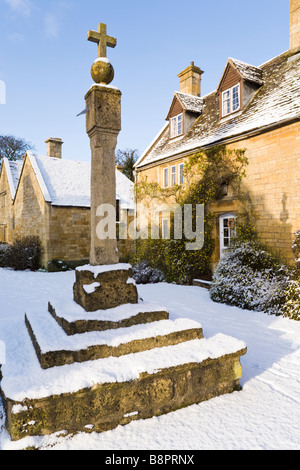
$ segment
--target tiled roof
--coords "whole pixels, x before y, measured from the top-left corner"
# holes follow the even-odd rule
[[[186,111],[201,113],[203,109],[203,106],[204,102],[203,98],[183,93],[177,91],[175,94],[178,98]]]
[[[264,83],[263,80],[263,73],[262,69],[251,65],[236,59],[230,58],[229,59],[229,60],[238,71],[243,78],[251,82],[257,83],[257,84],[261,85]]]
[[[222,119],[220,115],[219,96],[216,91],[204,97],[203,111],[186,134],[175,140],[169,139],[169,125],[165,126],[152,146],[146,150],[137,163],[136,167],[139,168],[173,156],[191,153],[197,149],[222,143],[241,135],[251,132],[258,132],[265,128],[294,120],[300,118],[300,53],[293,55],[286,52],[259,67],[248,66],[248,79],[262,80],[263,84],[255,93],[252,99],[240,112]],[[239,67],[240,74],[242,69],[245,77],[247,68],[244,63],[235,61],[235,65]],[[255,72],[260,69],[261,73]]]

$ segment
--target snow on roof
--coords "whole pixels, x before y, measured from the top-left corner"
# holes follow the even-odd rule
[[[89,162],[80,162],[49,157],[33,155],[31,152],[27,152],[38,180],[46,201],[56,206],[90,207],[90,192],[91,166]],[[116,169],[116,198],[120,200],[120,206],[124,209],[134,209],[134,184],[123,174]]]
[[[289,54],[284,53],[260,67],[262,71],[263,84],[254,95],[250,101],[241,112],[225,119],[220,118],[219,96],[216,90],[205,97],[203,111],[185,135],[179,140],[169,140],[169,126],[165,127],[150,149],[143,154],[136,166],[138,168],[178,155],[187,154],[209,146],[219,144],[231,138],[251,132],[257,132],[269,126],[279,125],[300,118],[300,53],[289,58]]]
[[[5,157],[3,160],[3,164],[5,167],[7,175],[12,200],[14,199],[20,176],[22,168],[23,162],[22,160],[18,161],[10,161]]]
[[[259,84],[262,85],[263,83],[262,77],[263,73],[261,69],[249,64],[239,60],[231,58],[229,58],[229,60],[236,68],[242,76],[245,79]]]
[[[202,112],[203,108],[204,101],[203,98],[188,94],[180,92],[176,91],[178,92],[175,92],[176,96],[178,97],[184,108],[188,111],[200,113]]]

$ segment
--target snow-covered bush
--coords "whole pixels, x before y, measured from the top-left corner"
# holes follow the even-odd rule
[[[296,268],[300,276],[300,230],[294,233],[295,237],[292,247],[292,250],[294,254],[295,258]]]
[[[133,273],[133,277],[137,284],[141,284],[154,283],[162,282],[164,279],[164,275],[160,270],[153,268],[145,261],[142,261],[136,265],[132,268]]]
[[[7,258],[6,254],[8,247],[8,245],[4,244],[0,244],[0,267],[7,267]]]
[[[262,247],[258,242],[252,241],[241,243],[232,248],[220,262],[214,274],[210,294],[213,301],[237,306],[246,309],[265,312],[271,314],[280,315],[285,301],[285,294],[290,278],[290,272],[289,268],[282,264]]]
[[[293,252],[295,257],[295,274],[294,278],[290,281],[286,291],[286,302],[283,309],[283,315],[289,318],[300,321],[300,231],[294,232],[295,238],[292,247]]]
[[[288,287],[286,291],[286,301],[284,306],[282,310],[283,316],[296,320],[300,321],[300,278],[290,281]]]
[[[39,269],[40,265],[40,260],[42,252],[41,242],[38,237],[32,236],[28,236],[15,240],[12,245],[8,245],[4,252],[4,256],[2,260],[5,267],[10,267],[16,270],[24,270],[28,269],[34,271]]]

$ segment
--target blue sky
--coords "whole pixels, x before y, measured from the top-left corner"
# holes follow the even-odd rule
[[[136,148],[141,154],[163,126],[175,90],[179,89],[178,73],[188,66],[192,61],[206,72],[202,76],[202,96],[214,90],[218,85],[228,57],[236,58],[257,66],[287,50],[289,46],[289,0],[188,0],[154,0],[150,2],[131,0],[0,0],[0,80],[6,84],[6,104],[0,104],[0,134],[12,134],[32,142],[37,153],[46,154],[45,140],[49,137],[60,137],[64,141],[63,158],[86,161],[90,159],[89,140],[85,131],[85,116],[75,117],[85,107],[84,96],[93,83],[89,70],[97,54],[97,45],[86,40],[88,29],[96,30],[100,22],[107,24],[107,33],[117,38],[117,47],[107,51],[115,70],[115,77],[112,83],[122,91],[122,130],[119,136],[117,149]]]

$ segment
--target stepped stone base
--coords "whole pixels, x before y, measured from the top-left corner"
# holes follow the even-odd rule
[[[144,419],[170,412],[227,393],[240,390],[239,380],[242,372],[240,357],[246,353],[246,346],[243,342],[221,334],[204,340],[201,324],[185,318],[169,320],[169,314],[163,307],[138,300],[136,287],[131,277],[131,269],[126,265],[119,265],[77,268],[74,289],[77,299],[71,299],[66,292],[57,294],[56,299],[49,301],[48,312],[27,312],[24,318],[28,333],[28,343],[22,352],[24,356],[19,365],[20,351],[9,359],[1,385],[1,393],[6,410],[6,428],[14,441],[27,436],[45,435],[60,432],[72,433],[109,430],[137,419]]]
[[[90,312],[96,311],[100,309],[106,309],[113,308],[120,305],[130,303],[138,303],[138,295],[136,286],[132,276],[132,269],[130,265],[120,263],[115,265],[97,266],[86,265],[81,267],[76,268],[75,272],[76,276],[76,281],[73,288],[74,296],[74,300],[83,307],[85,311]]]
[[[92,313],[94,315],[88,315],[83,308],[78,305],[74,302],[70,302],[69,311],[57,305],[55,301],[48,302],[48,310],[67,335],[72,335],[95,331],[102,331],[116,329],[168,319],[170,314],[161,307],[144,303],[132,304],[128,304],[104,311],[100,310]]]
[[[203,332],[201,326],[194,321],[178,319],[174,321],[168,320],[147,324],[136,325],[130,328],[121,328],[117,330],[101,332],[88,332],[82,335],[84,339],[76,337],[65,337],[59,326],[51,316],[46,314],[38,315],[39,314],[29,315],[25,315],[25,322],[40,364],[43,369],[79,362],[79,363],[92,360],[96,360],[100,358],[115,357],[181,343],[190,340],[203,338]]]
[[[147,372],[147,368],[139,373],[139,377],[135,379],[112,383],[97,383],[73,393],[66,393],[46,397],[39,399],[26,399],[20,403],[7,397],[3,397],[6,404],[7,420],[7,428],[13,440],[17,440],[27,436],[44,435],[64,430],[69,433],[94,431],[99,432],[107,431],[120,425],[124,425],[135,419],[144,419],[163,414],[227,393],[240,390],[239,380],[241,376],[240,356],[246,353],[246,349],[242,348],[215,358],[207,357],[213,350],[216,342],[216,349],[219,353],[225,348],[226,338],[223,334],[207,340],[196,340],[180,345],[172,346],[159,350],[152,351],[152,361],[156,361],[158,370],[151,373]],[[184,362],[185,345],[189,345],[189,353],[204,357],[201,361],[188,362],[170,367],[160,368],[163,363],[159,358],[173,348],[172,356],[179,354]],[[127,362],[133,360],[131,355],[115,359]],[[235,339],[237,348],[242,345]],[[144,352],[137,355],[148,355],[150,352]],[[234,339],[230,338],[231,346]]]

